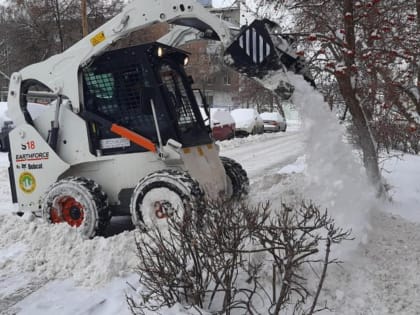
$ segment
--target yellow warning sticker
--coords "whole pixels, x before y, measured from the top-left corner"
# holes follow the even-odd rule
[[[100,32],[90,39],[91,44],[94,46],[95,46],[102,42],[106,39],[104,32],[102,32],[104,31]]]
[[[33,192],[36,188],[36,181],[34,176],[29,172],[23,172],[19,177],[19,186],[22,191],[29,194]]]

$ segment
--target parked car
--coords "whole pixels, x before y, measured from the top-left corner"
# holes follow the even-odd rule
[[[260,134],[264,132],[264,124],[262,119],[256,110],[251,108],[240,108],[232,111],[231,112],[236,124],[236,135],[242,135],[246,136],[252,134]]]
[[[216,108],[210,108],[210,114],[211,118],[210,121],[210,125],[212,132],[213,138],[220,141],[228,139],[232,139],[235,135],[235,122],[233,118],[229,112],[225,110]],[[200,108],[201,113],[204,120],[208,126],[208,119],[204,109]]]
[[[278,112],[264,112],[260,114],[260,115],[263,120],[264,124],[264,131],[267,132],[276,132],[281,131],[285,132],[287,128],[287,123],[284,117]]]

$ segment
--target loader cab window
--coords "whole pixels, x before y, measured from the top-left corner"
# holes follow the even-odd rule
[[[100,74],[95,75],[94,73],[88,73],[85,75],[86,79],[86,83],[90,91],[100,98],[110,99],[113,97],[114,85],[114,80],[112,74],[108,73]]]
[[[165,109],[159,106],[153,86],[152,70],[144,67],[140,64],[131,64],[123,66],[109,62],[105,68],[92,66],[84,71],[84,84],[85,106],[87,110],[107,120],[112,123],[120,125],[141,135],[156,143],[158,142],[151,104],[153,99],[158,117],[159,127],[163,138],[168,138],[175,133],[171,125],[171,121]],[[109,126],[103,126],[94,122],[89,122],[92,152],[96,152],[99,148],[105,154],[123,153],[145,151],[145,149],[122,139],[110,131]],[[108,66],[113,66],[110,70]]]
[[[189,99],[183,84],[180,75],[169,66],[164,64],[160,69],[160,73],[163,83],[167,90],[168,95],[170,100],[170,104],[175,111],[179,128],[180,128],[181,132],[184,132],[193,127],[197,122],[195,115],[192,109],[191,103]]]
[[[160,65],[159,72],[160,79],[162,80],[162,87],[168,100],[167,102],[170,110],[174,116],[174,120],[176,121],[181,142],[184,146],[189,146],[202,144],[210,142],[208,132],[204,125],[194,94],[191,88],[191,84],[180,66],[170,61],[166,60]]]
[[[113,154],[135,152],[141,152],[147,150],[111,132],[110,124],[116,124],[126,128],[158,144],[158,139],[155,120],[152,109],[152,103],[155,109],[156,119],[162,140],[164,144],[171,138],[181,143],[184,147],[189,146],[210,143],[211,140],[202,120],[191,86],[182,65],[186,54],[170,47],[166,46],[164,55],[160,55],[155,53],[160,44],[151,43],[107,52],[93,60],[89,65],[81,69],[83,81],[83,104],[81,116],[85,110],[92,153]]]

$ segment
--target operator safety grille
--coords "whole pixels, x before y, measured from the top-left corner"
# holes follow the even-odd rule
[[[177,118],[178,126],[182,132],[186,131],[192,127],[196,124],[196,118],[192,109],[190,101],[181,78],[177,72],[172,70],[172,69],[169,65],[163,64],[161,67],[160,72],[163,84],[166,88],[171,104],[171,106],[175,109]]]
[[[88,68],[84,70],[84,77],[87,89],[85,92],[85,100],[87,109],[106,118],[113,123],[121,125],[146,137],[157,143],[157,135],[153,118],[152,105],[151,107],[154,92],[152,88],[151,73],[145,68],[138,64],[134,64],[123,66],[117,64],[113,64],[103,69],[90,69]],[[163,138],[169,138],[172,132],[170,121],[165,111],[157,109],[159,126]],[[115,137],[115,135],[104,129],[98,128],[96,136],[101,139]]]

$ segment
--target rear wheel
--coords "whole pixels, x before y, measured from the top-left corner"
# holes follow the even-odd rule
[[[226,157],[220,157],[224,167],[225,171],[227,177],[228,185],[227,197],[232,199],[237,200],[244,197],[248,195],[249,189],[249,180],[246,172],[240,164],[234,160]]]
[[[174,170],[162,170],[151,174],[140,180],[132,195],[130,205],[130,210],[133,223],[136,227],[145,228],[156,227],[163,231],[168,229],[168,218],[178,218],[182,220],[190,220],[198,216],[197,212],[202,208],[204,195],[197,181],[193,180],[188,173]]]
[[[103,234],[111,219],[111,214],[108,205],[107,196],[98,185],[94,181],[79,177],[71,177],[60,180],[52,185],[42,199],[42,215],[48,222],[55,223],[66,223],[78,229],[82,235],[88,238]]]

